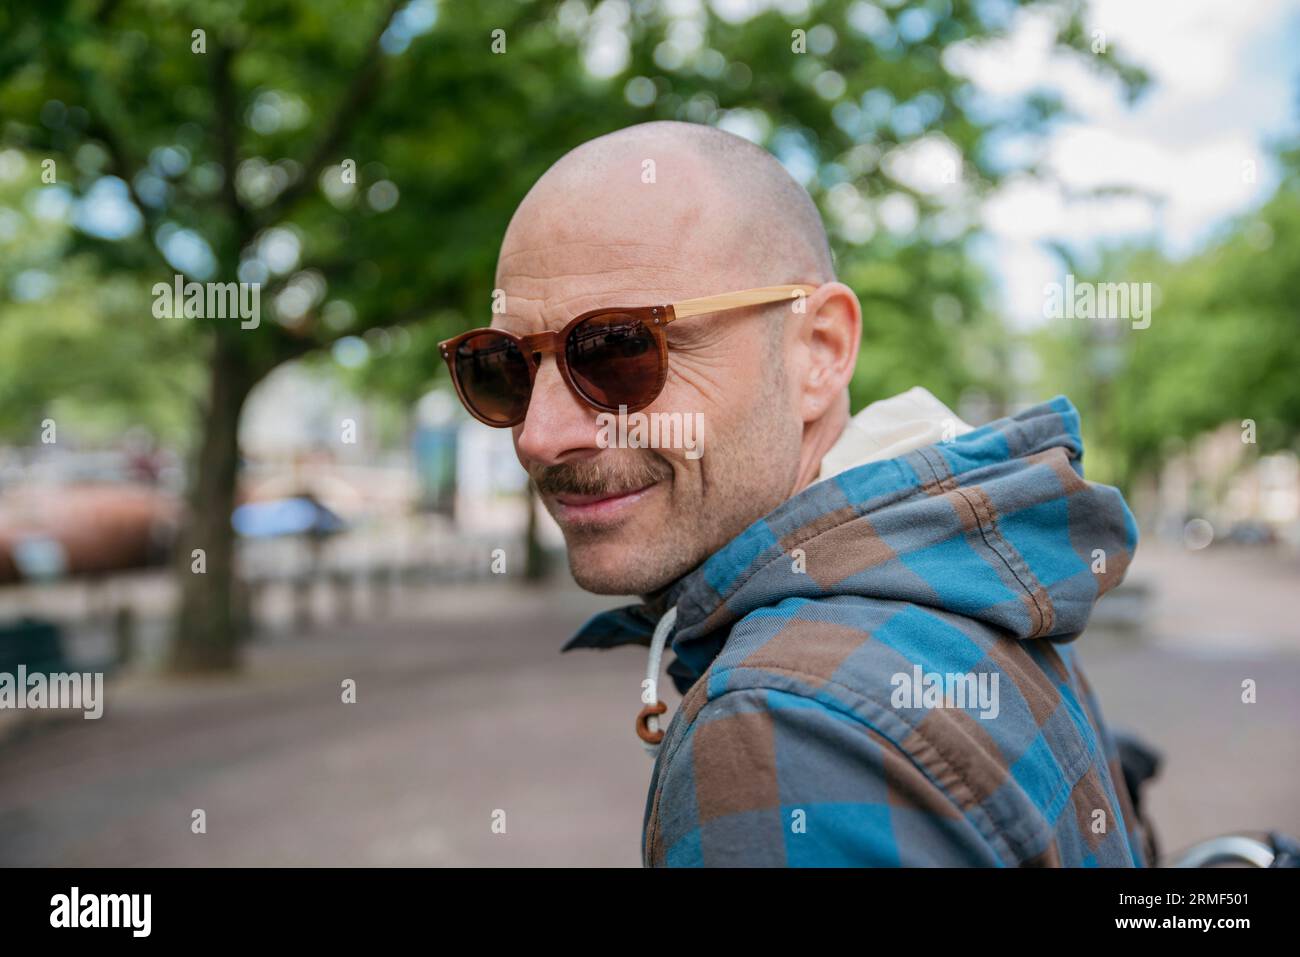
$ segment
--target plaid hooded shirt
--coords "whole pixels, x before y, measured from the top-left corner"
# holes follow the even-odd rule
[[[650,603],[596,615],[563,649],[646,643],[660,613],[676,606],[669,674],[684,696],[657,752],[643,821],[642,860],[649,866],[1144,866],[1142,836],[1125,788],[1116,748],[1071,643],[1082,633],[1097,598],[1120,582],[1136,547],[1136,523],[1117,489],[1084,481],[1078,413],[1064,396],[898,458],[864,464],[813,484],[758,521]]]

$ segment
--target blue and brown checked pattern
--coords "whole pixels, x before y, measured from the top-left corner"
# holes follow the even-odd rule
[[[1083,631],[1097,598],[1121,580],[1136,547],[1136,524],[1117,490],[1083,481],[1078,414],[1066,398],[1060,397],[942,444],[851,470],[810,487],[755,524],[670,589],[664,599],[678,606],[671,673],[684,694],[655,763],[644,820],[643,860],[647,865],[936,866],[1143,866],[1141,833],[1123,786],[1117,752],[1070,643]],[[974,676],[997,689],[996,710],[971,699],[956,707],[934,699],[895,701],[896,676],[918,674]],[[598,615],[566,648],[644,641],[658,608]]]

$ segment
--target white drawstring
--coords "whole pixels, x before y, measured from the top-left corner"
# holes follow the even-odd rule
[[[668,636],[674,628],[678,609],[675,605],[662,616],[657,624],[651,641],[647,665],[646,679],[643,683],[642,703],[658,704],[657,689],[663,651]],[[651,714],[645,718],[645,726],[651,734],[656,734],[660,731],[659,714]],[[653,743],[643,740],[642,744],[650,758],[656,757],[661,743]]]

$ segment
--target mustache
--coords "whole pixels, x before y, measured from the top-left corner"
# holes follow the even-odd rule
[[[547,495],[567,494],[572,495],[613,495],[637,490],[672,477],[672,466],[659,455],[649,457],[601,459],[551,465],[528,469],[529,475],[540,494]]]

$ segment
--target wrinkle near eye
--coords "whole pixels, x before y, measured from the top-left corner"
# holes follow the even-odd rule
[[[689,350],[695,351],[702,350],[726,340],[725,330],[708,324],[707,317],[689,317],[691,318],[670,324],[667,329],[667,339],[670,349]]]
[[[670,351],[668,373],[664,393],[668,393],[676,386],[685,386],[704,396],[717,396],[723,394],[723,380],[710,374],[710,369],[713,364],[700,361],[673,361],[673,355]],[[670,400],[675,405],[681,405],[680,397],[670,395]],[[725,371],[725,365],[717,364],[719,373]]]

